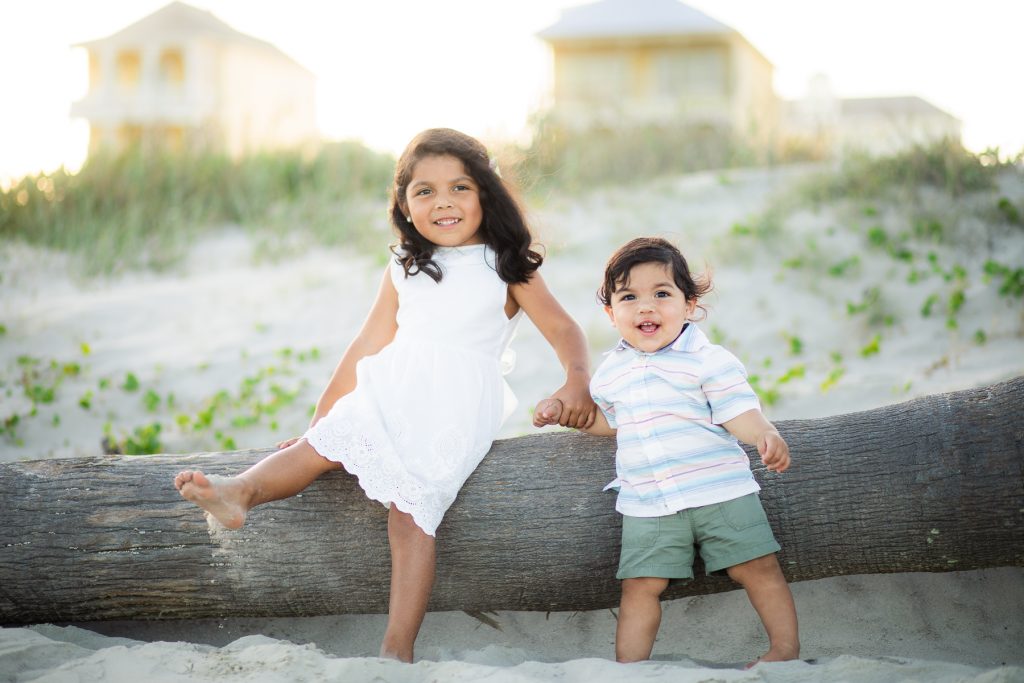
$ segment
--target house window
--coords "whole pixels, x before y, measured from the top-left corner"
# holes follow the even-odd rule
[[[159,69],[161,82],[171,85],[181,85],[184,81],[184,60],[181,50],[176,48],[164,49],[160,56]]]
[[[123,148],[131,147],[141,143],[143,131],[141,125],[129,124],[122,124],[117,131],[117,141],[119,146]]]
[[[101,83],[102,75],[99,55],[92,51],[88,51],[88,58],[89,87],[91,91],[97,88]]]
[[[179,153],[184,147],[185,135],[185,129],[181,126],[170,125],[165,127],[163,131],[164,145],[166,148]]]
[[[120,87],[126,89],[134,89],[138,87],[140,78],[141,64],[139,53],[136,51],[123,51],[117,54],[116,60],[117,82]]]
[[[103,127],[95,124],[90,124],[89,141],[89,147],[91,151],[97,150],[108,142],[105,139]]]
[[[728,93],[727,73],[725,56],[722,50],[714,48],[698,48],[664,53],[655,60],[656,91],[662,97],[676,99],[681,97],[704,96],[724,96]]]
[[[619,102],[627,92],[627,61],[622,54],[603,54],[567,55],[563,58],[561,74],[564,84],[564,92],[570,100],[596,103],[610,103]]]

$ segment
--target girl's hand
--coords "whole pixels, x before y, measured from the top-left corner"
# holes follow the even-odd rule
[[[562,405],[562,409],[557,421],[560,426],[578,429],[587,429],[593,425],[598,408],[591,398],[587,382],[576,382],[570,381],[552,395],[551,400],[558,400]]]
[[[757,449],[763,463],[768,470],[781,473],[788,469],[790,462],[789,446],[777,431],[770,430],[762,433],[757,440]]]
[[[276,444],[276,449],[281,450],[297,443],[302,437],[295,437],[280,442]]]
[[[558,423],[560,415],[563,411],[563,404],[558,398],[548,398],[539,401],[534,411],[533,418],[533,425],[539,428]]]

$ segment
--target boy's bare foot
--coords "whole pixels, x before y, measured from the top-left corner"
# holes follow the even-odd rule
[[[212,475],[208,476],[200,471],[185,470],[179,473],[174,480],[175,487],[183,497],[199,506],[223,526],[230,529],[239,529],[244,523],[248,507],[245,503],[248,499],[244,484],[235,477],[226,478]]]

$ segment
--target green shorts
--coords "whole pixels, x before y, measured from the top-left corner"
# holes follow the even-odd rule
[[[692,579],[696,547],[698,548],[707,573],[711,574],[780,550],[757,494],[753,493],[732,500],[690,509],[659,517],[641,517],[623,516],[621,555],[617,579],[648,577]]]

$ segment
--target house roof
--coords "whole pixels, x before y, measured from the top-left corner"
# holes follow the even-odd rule
[[[199,9],[175,0],[155,12],[104,38],[78,43],[73,46],[87,48],[107,43],[124,44],[146,44],[155,40],[172,42],[203,37],[211,37],[223,41],[242,43],[260,47],[276,53],[289,61],[295,62],[273,44],[238,31],[208,11]]]
[[[917,96],[894,96],[892,97],[848,98],[840,100],[840,110],[843,115],[850,116],[888,116],[900,114],[933,115],[942,115],[951,119],[956,120],[952,115],[929,102]]]
[[[556,23],[538,33],[539,37],[548,41],[578,40],[600,38],[677,35],[706,35],[735,33],[735,30],[698,10],[675,0],[600,0],[596,2],[565,9]]]

